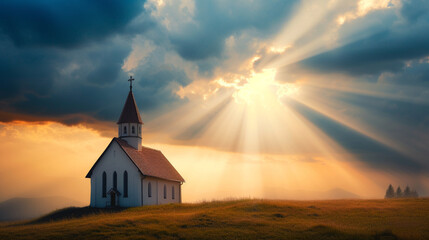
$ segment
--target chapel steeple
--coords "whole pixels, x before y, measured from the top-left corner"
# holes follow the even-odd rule
[[[136,103],[134,97],[132,90],[132,82],[134,79],[130,76],[130,90],[119,119],[117,123],[118,125],[118,134],[119,138],[124,139],[129,145],[133,146],[136,150],[141,150],[142,146],[141,127],[143,123]]]

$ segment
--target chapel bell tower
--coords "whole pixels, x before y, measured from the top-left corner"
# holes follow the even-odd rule
[[[118,122],[117,121],[118,127],[118,137],[126,141],[130,145],[136,149],[140,151],[142,148],[142,139],[141,135],[142,131],[142,126],[143,122],[142,122],[140,114],[134,98],[132,90],[132,81],[134,80],[131,75],[129,80],[130,84],[130,90]]]

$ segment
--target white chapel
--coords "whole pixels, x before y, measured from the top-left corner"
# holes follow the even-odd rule
[[[154,205],[172,203],[181,203],[181,186],[185,181],[182,177],[162,153],[161,151],[142,146],[142,120],[132,92],[132,77],[130,77],[130,90],[118,122],[118,137],[114,137],[110,143],[89,171],[85,178],[91,178],[91,189],[90,206],[99,208],[110,207],[132,207],[146,205]]]

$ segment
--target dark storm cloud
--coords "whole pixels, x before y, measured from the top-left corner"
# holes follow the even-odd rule
[[[195,22],[188,24],[174,34],[170,35],[172,43],[179,54],[185,59],[194,61],[214,57],[220,57],[224,48],[226,38],[247,29],[253,29],[258,31],[254,33],[261,37],[268,36],[278,29],[290,15],[291,11],[298,1],[280,1],[252,1],[252,3],[245,1],[230,1],[226,2],[216,1],[195,1],[195,14],[194,18]]]
[[[380,77],[380,80],[384,82],[405,85],[414,85],[429,87],[429,59],[424,60],[414,61],[408,63],[408,66],[403,68],[402,71],[389,75]]]
[[[122,69],[124,61],[131,51],[132,35],[140,34],[155,26],[143,9],[143,1],[3,1],[0,4],[0,71],[0,120],[7,121],[23,118],[27,120],[32,116],[36,119],[57,119],[66,124],[89,121],[90,118],[101,120],[116,121],[119,114],[128,90],[127,75]],[[146,71],[136,78],[136,83],[148,79],[142,87],[138,84],[133,88],[141,111],[155,109],[161,105],[177,100],[172,87],[167,81],[176,81],[179,85],[189,82],[182,70],[166,68],[145,78]],[[161,69],[155,64],[151,64],[152,69]]]
[[[7,49],[2,49],[10,58],[0,58],[2,78],[1,85],[0,105],[3,110],[38,116],[48,116],[52,117],[69,114],[89,114],[93,116],[107,104],[111,104],[118,96],[114,94],[113,81],[120,77],[126,80],[126,75],[121,71],[122,59],[128,55],[129,48],[124,46],[112,48],[102,45],[97,48],[91,48],[91,50],[76,50],[72,52],[64,51],[52,51],[26,50],[16,49],[11,46]],[[115,98],[105,96],[109,93]],[[108,116],[97,116],[104,119]],[[103,72],[99,69],[109,69]]]
[[[48,0],[4,0],[0,2],[0,31],[10,38],[17,46],[44,46],[71,47],[94,41],[101,40],[110,35],[122,30],[122,28],[142,11],[144,1],[140,0],[125,1],[111,0],[96,1],[76,0],[71,1],[63,0],[52,1]]]
[[[55,73],[52,69],[53,66],[60,64],[61,60],[57,57],[55,53],[47,52],[37,49],[32,49],[26,50],[16,49],[11,42],[3,39],[0,43],[0,49],[2,54],[0,56],[0,70],[1,74],[0,87],[0,101],[17,97],[22,92],[32,92],[38,95],[45,95],[50,91]]]
[[[188,85],[191,81],[183,70],[167,64],[162,65],[158,64],[154,66],[150,64],[137,70],[136,74],[140,78],[138,82],[139,87],[138,93],[140,95],[135,97],[140,100],[139,107],[144,110],[153,110],[159,107],[165,107],[168,103],[168,108],[173,108],[175,104],[179,104],[179,102],[184,102],[175,94],[179,89],[179,87]]]
[[[423,0],[405,0],[403,1],[402,2],[402,7],[400,11],[403,17],[404,17],[410,22],[424,21],[427,22],[428,20],[427,18],[429,9],[429,5],[427,1]]]
[[[429,28],[429,2],[419,0],[405,1],[399,13],[395,13],[394,10],[386,10],[383,12],[374,12],[369,14],[364,18],[355,20],[349,23],[345,23],[340,32],[340,40],[348,40],[346,36],[342,37],[341,34],[352,31],[360,26],[366,26],[368,22],[377,22],[377,19],[381,21],[365,31],[374,33],[363,37],[350,35],[358,40],[346,45],[320,54],[302,61],[295,66],[286,66],[286,68],[294,69],[298,67],[315,71],[328,73],[337,72],[356,76],[369,74],[376,75],[386,71],[393,72],[399,71],[406,65],[405,62],[409,60],[422,58],[429,55],[429,34],[426,33]]]
[[[81,49],[44,51],[37,49],[22,49],[14,48],[11,43],[4,45],[0,48],[9,58],[0,58],[2,77],[0,92],[0,106],[2,110],[17,113],[31,115],[35,117],[55,118],[74,114],[83,114],[100,120],[111,121],[116,121],[128,92],[128,75],[122,69],[123,60],[127,57],[131,50],[130,46],[122,41],[117,42],[112,40],[99,45]],[[179,99],[174,93],[180,85],[185,85],[190,81],[181,70],[164,67],[152,66],[152,71],[138,71],[134,85],[135,97],[139,107],[143,111],[155,109],[160,106],[173,102]],[[87,121],[83,117],[80,121]]]

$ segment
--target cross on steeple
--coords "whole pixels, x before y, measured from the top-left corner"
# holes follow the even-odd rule
[[[132,91],[132,81],[136,80],[132,78],[132,76],[130,76],[130,78],[128,80],[130,83],[130,91]]]

